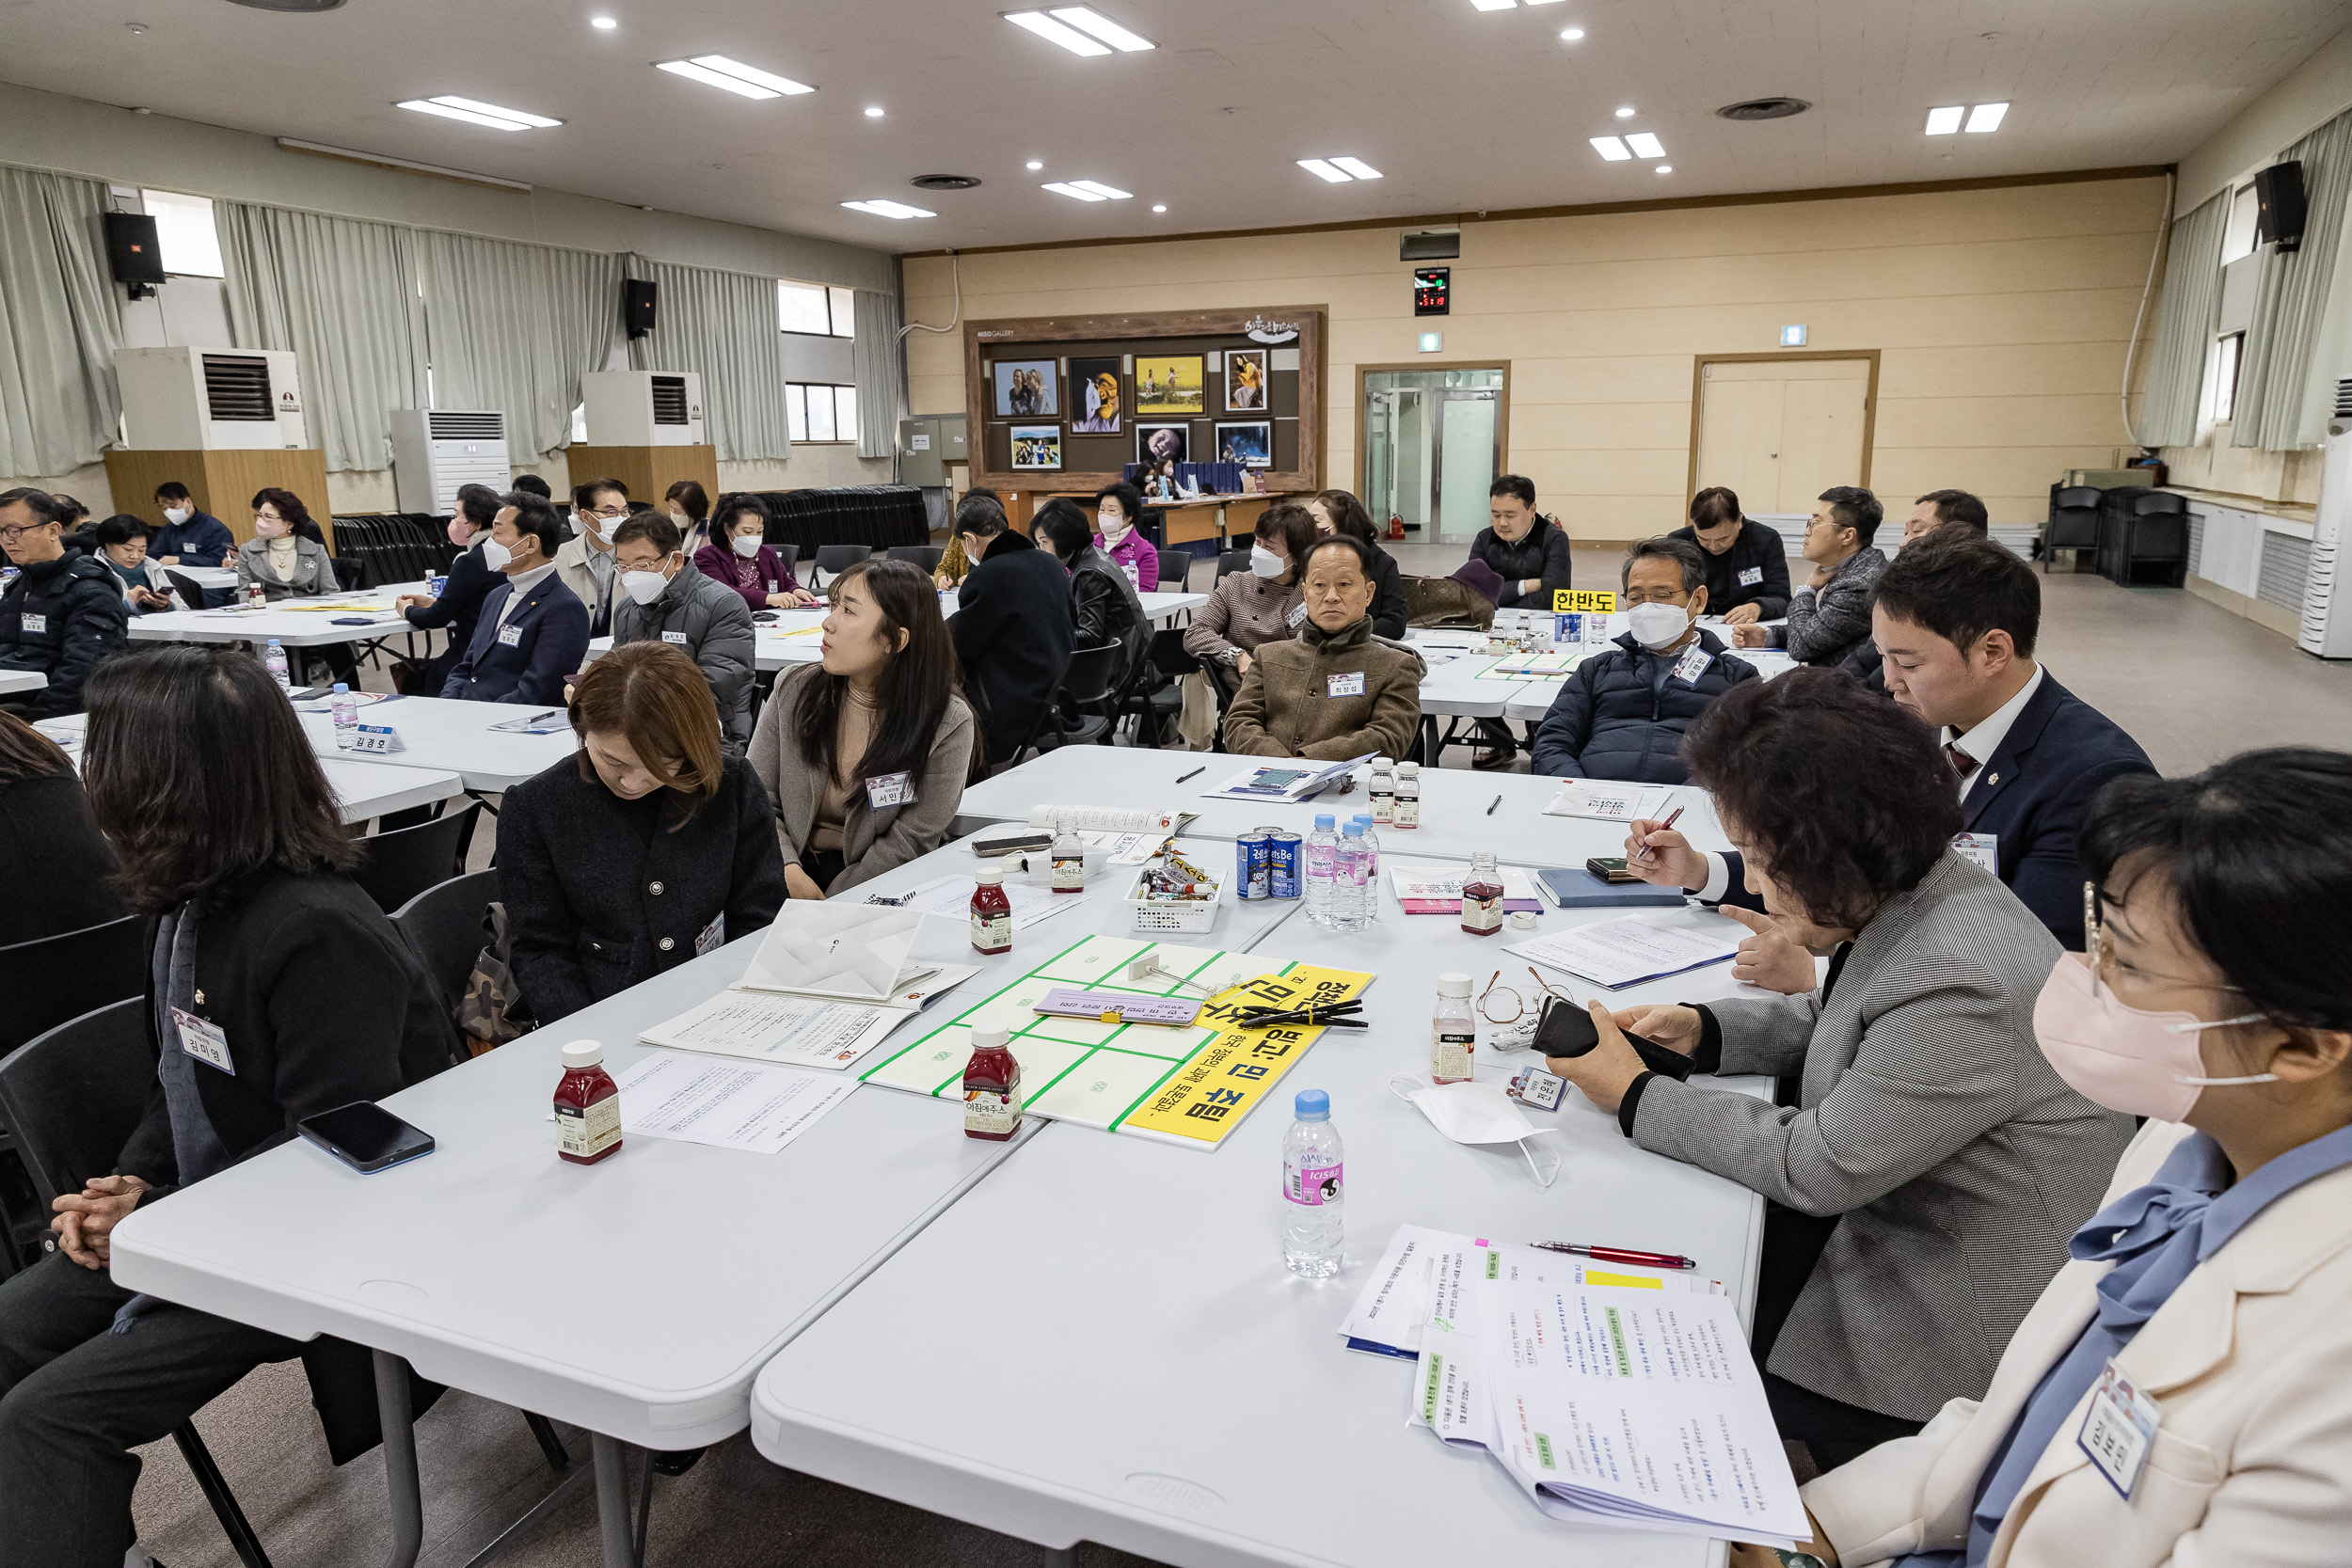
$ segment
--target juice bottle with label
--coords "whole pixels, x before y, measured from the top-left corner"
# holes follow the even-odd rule
[[[1438,976],[1438,1001],[1433,1014],[1431,1076],[1436,1084],[1470,1081],[1472,1075],[1476,1023],[1470,998],[1473,978],[1467,974],[1450,973]]]
[[[1085,885],[1084,843],[1071,819],[1065,816],[1059,819],[1050,851],[1053,891],[1057,893],[1082,893]]]
[[[1503,892],[1493,851],[1473,851],[1472,866],[1463,887],[1461,906],[1461,928],[1471,935],[1487,936],[1495,934],[1502,928]]]
[[[602,1065],[602,1047],[598,1040],[585,1039],[568,1043],[561,1050],[564,1071],[553,1099],[560,1159],[584,1164],[599,1162],[622,1148],[621,1119],[617,1085]]]
[[[970,901],[970,938],[974,951],[989,956],[1009,952],[1011,944],[1012,924],[1009,899],[1003,889],[1002,868],[988,866],[976,872],[976,890]]]
[[[1378,825],[1391,824],[1396,790],[1396,783],[1390,761],[1385,758],[1376,758],[1373,764],[1368,791],[1372,820]]]
[[[973,1052],[963,1074],[966,1137],[1007,1142],[1017,1130],[1022,1117],[1021,1069],[1009,1048],[1009,1031],[1000,1027],[972,1030]]]

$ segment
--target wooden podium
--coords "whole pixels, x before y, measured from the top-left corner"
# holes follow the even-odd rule
[[[175,480],[186,485],[198,509],[220,518],[241,544],[251,537],[251,497],[262,488],[283,488],[301,498],[333,547],[324,455],[321,450],[109,450],[103,454],[116,512],[132,514],[160,530],[167,522],[152,495],[159,484]]]
[[[716,472],[715,447],[707,445],[687,446],[605,446],[574,443],[565,453],[570,481],[576,485],[593,479],[612,478],[626,485],[632,500],[659,503],[671,484],[687,480],[700,483],[713,505],[721,494]],[[559,509],[568,504],[568,498],[558,498]]]

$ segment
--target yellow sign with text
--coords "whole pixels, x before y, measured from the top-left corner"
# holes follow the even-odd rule
[[[1613,613],[1616,609],[1616,594],[1611,591],[1555,590],[1552,606],[1554,612],[1588,612]]]
[[[1277,975],[1264,975],[1219,994],[1202,1006],[1196,1022],[1219,1031],[1192,1054],[1147,1102],[1136,1107],[1118,1124],[1119,1130],[1152,1133],[1214,1146],[1266,1094],[1326,1030],[1313,1024],[1244,1028],[1241,1009],[1250,1005],[1286,1009],[1329,1005],[1358,997],[1372,984],[1374,974],[1298,964]]]

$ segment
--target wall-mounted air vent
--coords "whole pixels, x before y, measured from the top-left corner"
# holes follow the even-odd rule
[[[1740,122],[1765,121],[1788,118],[1804,113],[1812,106],[1808,101],[1784,96],[1774,96],[1743,101],[1720,107],[1715,113],[1719,118]]]
[[[503,413],[437,410],[425,411],[425,433],[431,440],[504,440]]]

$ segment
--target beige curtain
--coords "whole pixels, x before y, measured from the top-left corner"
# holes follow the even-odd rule
[[[854,291],[852,360],[859,419],[858,453],[863,458],[889,457],[896,451],[897,422],[905,413],[904,372],[899,299],[895,293],[859,289]]]
[[[2323,441],[2330,400],[2313,392],[2315,346],[2320,337],[2352,185],[2352,111],[2315,130],[2281,153],[2281,160],[2299,162],[2308,204],[2303,242],[2296,252],[2265,252],[2238,372],[2232,446],[2276,450],[2315,447]]]
[[[226,269],[230,326],[238,347],[295,351],[307,424],[330,470],[379,470],[391,467],[388,417],[390,409],[426,407],[426,356],[419,303],[413,231],[404,227],[215,198],[215,223]]]
[[[633,369],[697,372],[701,378],[707,434],[719,461],[788,457],[776,278],[653,261],[632,252],[626,259],[627,276],[658,284],[657,331],[629,342],[629,363]]]
[[[2217,327],[2220,289],[2220,250],[2230,206],[2230,193],[2227,189],[2173,223],[2137,435],[2144,446],[2189,446],[2200,441],[2199,420],[2205,366]]]
[[[113,209],[108,186],[99,182],[31,169],[0,166],[0,475],[59,475],[99,459],[103,448],[116,440],[120,404],[113,356],[121,341],[119,307],[103,255],[103,214]]]
[[[522,463],[569,443],[571,410],[581,402],[581,374],[603,369],[619,323],[621,257],[434,231],[417,233],[437,407],[501,411],[506,415],[510,451]]]

